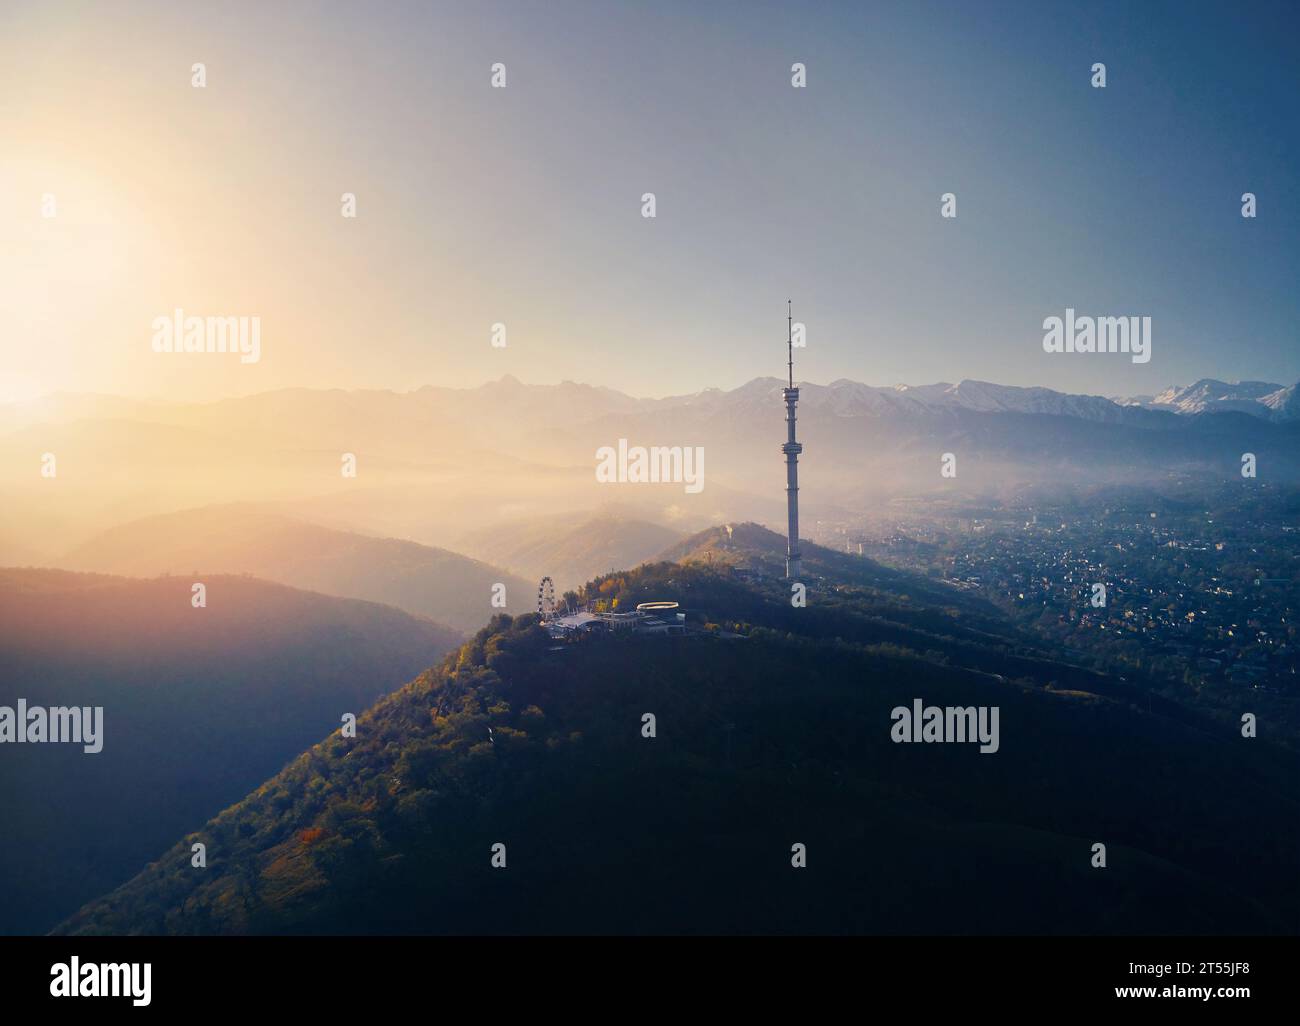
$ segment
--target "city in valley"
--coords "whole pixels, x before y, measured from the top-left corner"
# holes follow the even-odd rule
[[[888,513],[864,521],[817,521],[811,537],[822,544],[942,580],[954,589],[983,595],[1082,664],[1123,673],[1125,668],[1191,688],[1211,700],[1212,693],[1250,689],[1289,705],[1298,698],[1296,616],[1300,598],[1300,523],[1296,516],[1300,501],[1295,492],[1249,483],[1221,488],[1195,501],[1117,491],[1072,502],[1012,502],[892,503]]]

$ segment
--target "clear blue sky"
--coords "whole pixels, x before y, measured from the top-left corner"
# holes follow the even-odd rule
[[[61,142],[112,128],[135,145],[77,155],[96,180],[139,191],[113,224],[138,233],[193,226],[138,258],[95,321],[104,345],[95,358],[18,366],[47,387],[201,396],[290,385],[412,388],[428,382],[469,386],[508,372],[526,381],[582,380],[648,396],[730,386],[782,370],[786,297],[810,332],[796,375],[815,382],[847,377],[880,384],[974,378],[1107,394],[1148,392],[1203,376],[1300,380],[1300,175],[1300,14],[1296,4],[1114,3],[547,3],[18,5],[2,16],[0,119],[12,120],[28,169],[49,155],[41,103],[79,68],[76,93],[60,98]],[[186,303],[202,312],[264,313],[264,362],[254,369],[166,368],[137,351],[152,315]],[[1071,306],[1082,314],[1152,316],[1155,353],[1144,367],[1119,356],[1044,355],[1041,320]],[[29,313],[22,325],[59,352],[55,315]],[[198,286],[157,285],[182,250]],[[202,59],[210,68],[207,92],[190,90],[188,67]],[[340,192],[358,193],[358,221],[338,218]],[[507,323],[509,347],[489,348],[492,322]],[[808,89],[790,88],[791,62],[807,64]],[[957,220],[939,218],[940,194],[957,195]],[[493,62],[507,64],[507,89],[488,87]],[[1239,216],[1244,191],[1258,194],[1259,217]],[[657,193],[658,218],[640,217],[640,195]],[[1089,86],[1094,61],[1107,64],[1107,89]],[[205,263],[203,233],[220,230],[221,243]],[[125,385],[100,358],[132,369]]]

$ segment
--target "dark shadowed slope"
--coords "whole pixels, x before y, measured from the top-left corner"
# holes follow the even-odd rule
[[[103,751],[90,755],[74,744],[0,744],[4,823],[0,836],[0,877],[10,884],[0,908],[0,932],[44,932],[90,897],[128,878],[163,844],[205,820],[339,725],[343,713],[360,711],[460,642],[458,632],[391,608],[300,591],[250,578],[205,576],[207,607],[192,607],[190,578],[135,580],[51,570],[0,570],[0,705],[15,709],[19,698],[34,706],[103,706]]]

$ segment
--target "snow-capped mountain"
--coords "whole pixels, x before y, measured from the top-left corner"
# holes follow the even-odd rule
[[[367,391],[336,393],[293,389],[194,407],[120,399],[97,415],[168,422],[178,417],[189,426],[200,426],[213,417],[234,417],[237,407],[269,408],[292,403],[296,416],[314,425],[317,416],[337,424],[340,410],[367,423],[389,423],[417,437],[447,419],[473,425],[486,444],[496,428],[511,434],[523,425],[586,424],[622,417],[691,415],[704,418],[744,419],[751,414],[764,419],[780,404],[784,378],[761,376],[733,389],[709,388],[695,393],[659,398],[636,397],[613,389],[566,381],[553,385],[528,385],[509,375],[475,388],[457,389],[427,385],[411,392]],[[1296,387],[1258,381],[1228,383],[1212,379],[1171,387],[1156,395],[1113,397],[1065,393],[1042,387],[1013,386],[969,379],[920,385],[874,386],[844,378],[824,385],[800,381],[800,415],[879,418],[940,416],[964,413],[1042,415],[1148,427],[1175,426],[1170,416],[1195,416],[1208,413],[1243,412],[1276,423],[1300,420]],[[0,405],[0,433],[50,420],[87,418],[91,396],[53,395],[36,404]]]
[[[1041,414],[1107,422],[1130,422],[1135,412],[1106,397],[1068,394],[1041,387],[1018,387],[968,379],[955,384],[944,382],[925,385],[872,386],[843,378],[826,385],[799,383],[801,394],[800,408],[805,414],[822,413],[843,417],[917,416],[959,412]],[[728,393],[717,389],[657,401],[667,406],[737,411],[753,407],[765,410],[780,402],[780,393],[786,383],[778,378],[758,378]]]
[[[1138,396],[1114,399],[1118,404],[1190,415],[1221,412],[1241,412],[1267,419],[1289,419],[1283,411],[1294,392],[1294,386],[1287,387],[1276,383],[1257,381],[1244,381],[1232,383],[1206,378],[1186,386],[1173,386],[1154,396]]]
[[[1300,418],[1300,400],[1295,400],[1295,387],[1260,381],[1225,382],[1204,378],[1189,386],[1173,386],[1156,395],[1113,397],[1064,393],[1043,387],[1020,387],[968,379],[955,384],[944,382],[922,385],[873,386],[842,378],[825,385],[800,382],[801,410],[845,417],[938,414],[958,412],[1034,414],[1070,417],[1099,422],[1153,424],[1143,411],[1189,416],[1208,413],[1241,412],[1276,422]],[[714,388],[697,393],[660,399],[637,401],[643,410],[689,409],[719,414],[771,408],[773,401],[779,405],[784,379],[763,376],[730,391]]]
[[[1264,396],[1260,401],[1261,405],[1268,408],[1272,419],[1279,422],[1300,420],[1300,400],[1297,396],[1297,385],[1291,385]]]

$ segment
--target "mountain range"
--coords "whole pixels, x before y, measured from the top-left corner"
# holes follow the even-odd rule
[[[1121,397],[1112,400],[1118,404],[1189,415],[1224,412],[1239,412],[1279,422],[1293,421],[1300,417],[1300,403],[1296,398],[1296,385],[1284,386],[1275,383],[1252,381],[1228,383],[1212,379],[1202,379],[1188,386],[1173,386],[1154,396]]]
[[[9,513],[0,529],[0,564],[56,562],[111,524],[217,504],[252,503],[268,512],[355,534],[401,539],[439,549],[467,537],[480,558],[502,563],[485,538],[518,535],[517,524],[567,518],[576,526],[614,503],[625,518],[683,534],[720,522],[752,520],[777,525],[784,517],[783,472],[778,447],[784,436],[780,378],[759,378],[736,388],[651,400],[582,384],[526,385],[508,376],[471,390],[426,386],[410,392],[286,389],[207,403],[149,402],[102,396],[62,395],[0,407],[0,497]],[[1073,492],[1103,484],[1159,488],[1241,480],[1242,455],[1255,454],[1261,480],[1300,480],[1300,429],[1294,387],[1204,381],[1155,396],[1119,400],[974,381],[883,388],[840,379],[828,385],[802,384],[798,415],[806,518],[862,513],[889,498],[1009,494],[1028,488]],[[684,445],[707,452],[705,487],[696,495],[676,484],[602,484],[593,473],[595,451],[624,439],[633,445]],[[943,453],[956,456],[956,476],[939,474]],[[514,569],[536,573],[521,547]],[[44,457],[57,458],[57,477],[43,473]],[[578,577],[609,564],[579,566]]]
[[[660,398],[635,397],[610,388],[567,381],[554,385],[529,385],[508,374],[476,388],[451,388],[426,385],[408,392],[287,389],[210,402],[189,404],[69,392],[0,406],[0,431],[13,430],[30,424],[80,420],[128,420],[185,425],[201,430],[217,423],[266,427],[274,413],[297,414],[295,436],[315,438],[312,414],[323,409],[352,412],[343,422],[382,409],[410,430],[410,445],[423,455],[434,438],[419,429],[451,421],[472,422],[508,402],[515,422],[583,423],[606,417],[691,409],[716,413],[738,412],[755,405],[767,408],[786,383],[778,377],[757,377],[734,389],[708,388],[698,392]],[[825,385],[799,381],[802,409],[827,409],[841,416],[957,411],[1047,414],[1105,421],[1124,417],[1124,412],[1135,408],[1187,415],[1214,412],[1244,412],[1268,420],[1289,421],[1300,417],[1295,385],[1256,381],[1227,382],[1206,377],[1186,386],[1174,385],[1155,395],[1107,397],[965,379],[958,383],[876,386],[841,378]],[[482,449],[491,449],[500,433],[488,432]]]
[[[1295,387],[1259,382],[1226,383],[1207,378],[1188,386],[1174,386],[1152,397],[1112,398],[1059,392],[1041,387],[1010,386],[968,379],[955,384],[944,382],[918,386],[906,385],[882,387],[841,379],[826,385],[800,383],[800,405],[803,410],[827,411],[842,417],[937,414],[958,412],[1038,414],[1150,427],[1161,422],[1128,416],[1133,408],[1188,415],[1219,412],[1243,412],[1278,423],[1300,419],[1300,404],[1295,401]],[[666,409],[693,407],[722,411],[758,405],[766,409],[778,404],[785,381],[771,377],[756,379],[730,392],[715,390],[657,401]]]

